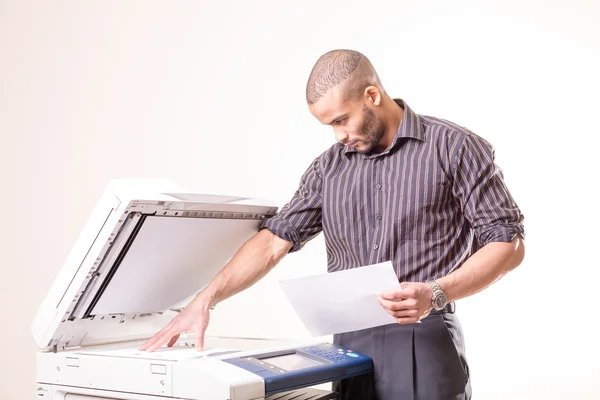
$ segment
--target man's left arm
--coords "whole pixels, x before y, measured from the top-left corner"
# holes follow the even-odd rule
[[[453,175],[453,193],[464,215],[473,229],[479,249],[459,267],[449,274],[436,280],[449,301],[457,300],[474,294],[488,287],[520,264],[525,255],[523,216],[507,188],[500,170],[494,163],[494,151],[491,145],[477,135],[466,136],[456,156]],[[401,323],[415,322],[429,314],[432,309],[432,299],[433,289],[428,282],[402,282],[402,290],[382,293],[379,300],[383,307]]]
[[[510,242],[490,242],[474,254],[459,268],[444,277],[436,280],[445,294],[449,302],[470,296],[488,287],[520,264],[524,258],[525,250],[524,240],[519,236],[514,239]],[[431,287],[428,283],[427,295],[431,301]]]

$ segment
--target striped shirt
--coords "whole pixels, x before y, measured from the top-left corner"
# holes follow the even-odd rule
[[[299,187],[290,201],[276,215],[262,223],[260,229],[265,228],[294,245],[290,252],[297,251],[322,231],[325,240],[329,273],[391,260],[400,281],[423,281],[444,276],[461,266],[470,255],[490,242],[509,242],[519,235],[524,238],[523,215],[508,190],[501,171],[494,161],[494,149],[488,142],[471,131],[446,120],[415,114],[402,99],[394,99],[404,110],[404,116],[391,145],[381,154],[363,154],[338,142],[315,159],[303,175]]]

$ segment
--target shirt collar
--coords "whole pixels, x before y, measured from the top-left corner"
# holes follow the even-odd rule
[[[380,156],[389,153],[394,148],[395,148],[400,138],[413,138],[422,141],[426,140],[425,130],[418,115],[401,99],[393,99],[404,111],[404,115],[392,142],[392,143],[386,150],[379,154],[370,154],[365,156]],[[344,146],[344,154],[358,152],[355,148]]]

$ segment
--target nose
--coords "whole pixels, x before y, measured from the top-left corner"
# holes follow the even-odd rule
[[[334,131],[335,135],[335,140],[338,142],[342,143],[348,139],[348,134],[344,132],[341,130],[336,130]]]

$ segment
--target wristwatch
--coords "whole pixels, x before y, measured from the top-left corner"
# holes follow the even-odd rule
[[[430,286],[431,286],[433,291],[432,300],[432,306],[435,310],[440,311],[444,309],[448,302],[445,294],[442,290],[438,283],[434,280],[429,282]]]

